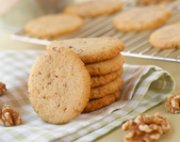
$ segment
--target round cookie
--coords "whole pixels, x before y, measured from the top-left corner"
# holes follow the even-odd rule
[[[80,56],[81,60],[85,63],[91,63],[98,62],[106,60],[111,59],[117,56],[122,49],[123,51],[124,45],[119,39],[117,39],[109,37],[100,37],[98,38],[82,38],[70,39],[58,41],[56,41],[47,46],[47,50],[55,49],[57,50],[62,47],[67,46],[70,48],[71,48]]]
[[[65,8],[64,12],[67,13],[76,15],[80,16],[84,18],[97,17],[95,16],[107,15],[112,14],[118,11],[122,10],[123,6],[122,2],[119,0],[93,0],[89,1],[77,4],[72,5],[66,8]]]
[[[118,70],[108,74],[99,76],[95,76],[91,77],[91,87],[96,87],[107,84],[108,83],[112,81],[118,77],[118,76],[122,75],[123,68],[122,70],[122,68]]]
[[[114,93],[103,97],[98,99],[96,99],[89,101],[89,102],[83,112],[84,113],[88,113],[94,111],[95,111],[102,108],[107,106],[120,99],[120,92],[118,91]]]
[[[153,29],[158,27],[164,24],[168,21],[172,14],[172,12],[167,9],[164,8],[159,6],[148,6],[144,7],[138,7],[132,8],[120,14],[116,17],[114,18],[113,23],[115,27],[116,28],[120,31],[125,32],[139,32],[141,31]]]
[[[55,14],[53,15],[49,15],[43,16],[31,21],[25,25],[24,29],[26,33],[32,36],[39,38],[52,38],[69,33],[79,30],[83,25],[83,20],[80,18],[76,16],[65,14]]]
[[[105,85],[98,87],[92,88],[91,91],[90,99],[95,99],[100,98],[113,93],[120,89],[121,87],[122,89],[123,82],[121,78],[122,77],[119,77],[117,78],[111,82]]]
[[[79,115],[83,111],[87,104],[89,100],[90,94],[90,76],[85,67],[84,64],[78,56],[70,49],[66,48],[62,48],[57,51],[49,51],[44,55],[40,56],[35,62],[32,67],[28,81],[28,85],[29,99],[36,113],[45,121],[49,123],[57,124],[61,124],[66,123],[70,121]]]
[[[86,67],[91,76],[100,75],[104,75],[112,72],[117,71],[117,70],[122,68],[124,62],[124,58],[119,54],[119,55],[112,59],[100,62],[90,64],[86,64]]]
[[[151,34],[150,39],[149,39],[151,44],[153,45],[151,46],[161,49],[178,48],[180,48],[180,23],[176,23],[176,24],[166,26],[157,30]]]
[[[136,0],[138,4],[146,5],[157,4],[162,3],[175,1],[173,0]]]

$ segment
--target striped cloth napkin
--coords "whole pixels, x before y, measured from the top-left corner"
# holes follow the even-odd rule
[[[79,142],[92,141],[101,136],[107,133],[113,129],[120,126],[123,122],[136,116],[141,113],[158,104],[164,100],[174,88],[174,81],[169,73],[156,66],[141,66],[129,65],[125,64],[124,67],[123,80],[124,78],[124,87],[121,93],[123,99],[107,107],[97,111],[91,113],[85,114],[81,114],[79,117],[67,124],[61,125],[54,125],[43,122],[36,114],[33,110],[28,100],[27,93],[27,80],[29,71],[33,62],[37,56],[43,53],[43,51],[34,51],[30,50],[22,51],[14,51],[0,51],[0,81],[4,82],[7,86],[8,90],[4,95],[0,97],[0,105],[4,104],[8,104],[15,107],[17,111],[19,111],[21,115],[23,120],[23,124],[15,127],[6,127],[0,126],[0,142],[7,142],[11,141],[16,142],[34,142],[32,141],[44,142],[57,140],[58,141],[75,141]]]

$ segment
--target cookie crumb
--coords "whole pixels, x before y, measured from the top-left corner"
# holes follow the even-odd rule
[[[149,116],[151,115],[144,114],[137,116],[134,120],[130,120],[126,122],[122,125],[122,129],[125,131],[129,131],[129,132],[124,138],[124,142],[153,142],[156,140],[157,140],[163,135],[169,132],[170,130],[170,125],[166,118],[160,115],[158,114],[160,113],[156,113],[156,114]]]
[[[12,126],[20,125],[22,122],[22,120],[20,114],[16,111],[10,106],[8,105],[4,105],[0,110],[0,125],[5,126],[7,127]]]
[[[4,94],[4,92],[6,92],[7,91],[6,86],[4,83],[0,82],[0,96]]]
[[[176,95],[172,95],[168,96],[165,106],[166,110],[171,113],[175,114],[180,113],[180,94]]]

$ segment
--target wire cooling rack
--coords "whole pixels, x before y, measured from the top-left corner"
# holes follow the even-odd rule
[[[85,25],[80,31],[76,32],[75,33],[60,37],[57,39],[65,39],[83,37],[94,37],[109,36],[118,38],[124,41],[124,42],[126,46],[122,54],[125,56],[151,59],[162,60],[176,62],[180,62],[180,49],[170,49],[162,50],[155,48],[151,46],[148,40],[150,35],[154,30],[147,31],[143,32],[122,33],[118,31],[113,27],[112,20],[113,19],[115,15],[113,16],[105,16],[93,19],[90,19],[86,20],[86,24]],[[37,44],[46,45],[50,43],[52,41],[45,39],[40,39],[29,36],[22,30],[12,35],[13,39],[25,42],[28,42]],[[174,13],[173,17],[165,24],[167,25],[172,24],[178,22],[180,22],[180,10],[175,10]]]

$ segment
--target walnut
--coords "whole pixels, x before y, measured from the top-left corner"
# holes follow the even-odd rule
[[[0,82],[0,95],[2,95],[7,89],[6,90],[6,85],[4,83]]]
[[[168,133],[170,129],[170,126],[168,122],[165,118],[161,116],[157,113],[151,116],[143,114],[144,115],[137,116],[134,120],[130,120],[125,123],[122,125],[122,129],[125,131],[129,131],[129,133],[124,137],[124,141],[127,142],[154,142],[154,141],[159,139],[162,135]]]
[[[180,113],[180,94],[178,95],[174,95],[168,96],[167,101],[165,105],[167,111],[175,114]]]
[[[22,120],[19,113],[14,110],[13,109],[13,108],[7,105],[4,105],[0,110],[0,125],[7,126],[13,126],[18,125],[22,123]]]

